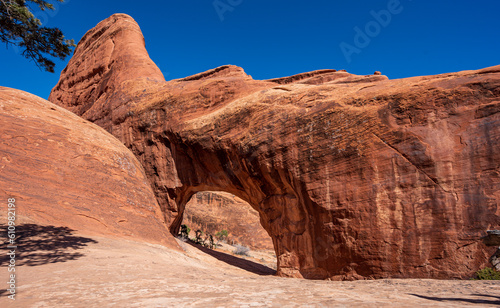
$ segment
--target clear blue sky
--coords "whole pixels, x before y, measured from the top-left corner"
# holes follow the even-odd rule
[[[218,10],[214,5],[214,0],[152,0],[148,1],[68,0],[63,4],[59,4],[56,12],[40,16],[45,26],[61,28],[66,36],[78,42],[85,32],[114,13],[130,14],[140,25],[146,40],[146,46],[151,57],[169,80],[190,75],[226,64],[241,66],[256,79],[265,79],[290,75],[318,69],[343,69],[356,74],[371,74],[375,71],[380,71],[392,79],[413,76],[435,74],[487,67],[500,64],[500,0],[478,0],[474,1],[454,0],[431,1],[415,0],[391,0],[311,0],[307,1],[217,0]],[[24,90],[46,98],[57,81],[69,58],[63,62],[57,61],[56,74],[40,71],[35,65],[24,58],[14,48],[3,45],[0,49],[0,85]],[[375,17],[381,9],[390,13]]]

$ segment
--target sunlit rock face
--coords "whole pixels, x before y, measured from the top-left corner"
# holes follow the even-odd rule
[[[64,109],[36,96],[22,91],[0,87],[0,190],[4,196],[15,199],[15,212],[18,224],[23,221],[41,225],[64,227],[88,234],[125,237],[147,242],[158,243],[181,250],[165,226],[162,213],[146,176],[144,169],[135,156],[118,140],[99,126],[87,121]],[[62,227],[48,230],[67,230]],[[23,225],[19,225],[19,229],[23,232]]]
[[[500,185],[499,174],[500,152],[500,66],[474,71],[392,80],[380,74],[360,76],[341,71],[323,70],[270,80],[254,80],[239,67],[228,65],[182,79],[166,81],[147,54],[139,27],[128,15],[113,15],[86,34],[50,96],[50,100],[105,128],[131,149],[144,167],[171,232],[178,233],[186,203],[197,191],[225,191],[240,197],[259,212],[262,225],[272,237],[278,261],[278,274],[291,277],[347,279],[394,277],[465,278],[486,264],[494,249],[486,247],[480,240],[486,230],[500,227]]]

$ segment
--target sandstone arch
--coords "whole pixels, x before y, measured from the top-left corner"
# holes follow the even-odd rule
[[[170,136],[165,140],[169,140],[168,144],[156,157],[154,153],[145,157],[146,170],[156,170],[158,177],[154,176],[154,183],[162,182],[163,174],[176,174],[178,183],[183,183],[180,187],[167,189],[166,193],[159,199],[164,201],[164,211],[169,215],[164,218],[169,222],[171,234],[177,234],[181,225],[183,212],[186,205],[195,193],[205,191],[224,191],[235,195],[247,202],[260,214],[262,227],[272,236],[278,261],[278,274],[293,277],[303,277],[298,271],[299,265],[299,257],[295,255],[293,248],[307,243],[313,245],[306,230],[306,225],[309,218],[301,207],[303,203],[298,202],[290,183],[282,183],[283,172],[273,168],[252,175],[249,170],[259,167],[259,161],[251,153],[246,160],[242,153],[229,154],[221,149],[204,149],[198,144],[186,149],[185,144],[190,142],[177,140],[175,136]],[[172,170],[159,171],[158,161],[168,155],[174,163]],[[303,251],[303,259],[308,258],[308,251]],[[154,142],[156,147],[160,147],[158,142]],[[285,238],[285,234],[294,238]],[[305,243],[296,244],[297,240]],[[256,166],[247,165],[252,163]]]
[[[273,238],[278,259],[278,273],[284,276],[314,278],[351,279],[366,277],[424,277],[435,278],[466,277],[485,264],[492,251],[479,241],[485,230],[500,227],[500,150],[500,67],[433,76],[391,80],[381,75],[359,76],[342,71],[324,70],[265,81],[254,80],[239,67],[228,65],[189,77],[165,82],[160,72],[147,55],[139,27],[128,15],[116,14],[102,22],[84,36],[49,99],[104,127],[132,150],[144,167],[170,229],[176,233],[180,223],[179,214],[193,193],[204,190],[219,190],[231,193],[249,202],[261,214],[263,225]]]

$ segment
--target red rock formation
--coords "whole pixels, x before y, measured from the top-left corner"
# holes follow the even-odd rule
[[[132,19],[125,15],[115,15],[101,23],[80,41],[73,58],[50,96],[51,100],[104,127],[128,146],[142,162],[172,232],[178,232],[186,202],[198,191],[227,191],[245,200],[260,213],[263,226],[272,237],[278,259],[278,273],[285,276],[315,278],[349,279],[365,277],[420,277],[439,278],[466,277],[485,264],[493,251],[480,241],[486,230],[500,227],[500,150],[500,66],[475,71],[393,80],[381,75],[356,76],[342,71],[325,70],[266,81],[254,80],[239,67],[225,66],[190,77],[167,82],[159,80],[159,73],[147,56],[142,40]],[[118,43],[124,42],[117,56],[131,61],[124,62],[100,56],[99,47]],[[107,74],[87,80],[89,66],[80,74],[83,57],[98,67],[107,67]],[[147,72],[137,71],[137,65],[147,63]],[[93,97],[98,104],[89,104],[88,97]],[[149,81],[148,70],[154,73]]]
[[[0,185],[3,197],[16,199],[16,216],[26,218],[36,223],[67,227],[90,234],[109,235],[134,238],[166,245],[176,249],[178,245],[165,227],[160,210],[142,167],[135,157],[121,142],[99,127],[54,104],[33,95],[17,90],[0,87]]]
[[[260,223],[259,213],[252,208],[249,204],[239,198],[227,193],[219,192],[199,192],[193,196],[187,204],[184,213],[182,223],[188,225],[193,232],[189,235],[194,238],[194,231],[199,229],[214,236],[218,232],[225,230],[229,231],[228,243],[237,243],[258,250],[273,250],[273,244],[271,239]]]
[[[144,38],[139,27],[135,21],[122,14],[117,14],[98,24],[94,29],[87,32],[81,40],[79,45],[68,65],[61,73],[65,78],[60,80],[53,92],[50,100],[59,102],[66,108],[94,122],[100,119],[103,113],[116,113],[121,104],[109,104],[106,98],[115,93],[118,86],[129,80],[136,79],[142,79],[146,82],[164,81],[164,77],[158,68],[150,59],[145,48]],[[108,125],[107,129],[111,123],[98,123],[102,126]]]

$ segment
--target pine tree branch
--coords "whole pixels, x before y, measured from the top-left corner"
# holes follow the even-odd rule
[[[47,9],[51,10],[55,9],[49,1],[55,1],[62,2],[65,0],[18,0],[14,1],[10,0],[0,0],[0,41],[6,43],[7,47],[10,44],[21,47],[23,56],[32,61],[40,68],[50,72],[54,72],[55,63],[44,56],[46,55],[64,60],[70,54],[74,45],[73,40],[65,40],[62,32],[57,28],[52,28],[42,27],[39,21],[33,14],[27,4],[29,2],[37,5],[43,10]]]

